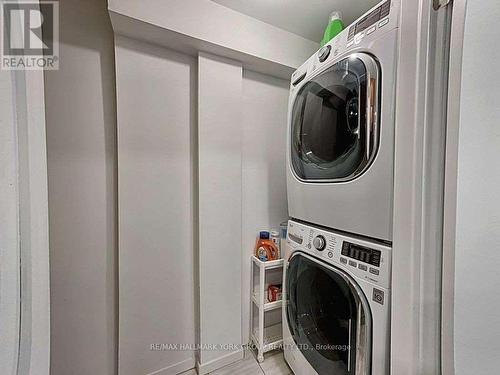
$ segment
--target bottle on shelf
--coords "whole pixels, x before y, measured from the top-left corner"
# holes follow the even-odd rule
[[[286,255],[286,247],[287,231],[288,223],[289,222],[285,221],[281,223],[280,224],[280,258],[284,258]]]
[[[342,20],[342,13],[339,11],[333,11],[330,15],[328,24],[324,32],[324,36],[320,43],[320,47],[322,47],[330,41],[344,29],[344,24]]]
[[[257,240],[255,248],[255,255],[259,260],[264,261],[277,260],[279,255],[279,249],[275,244],[270,238],[270,233],[267,231],[261,231]]]
[[[271,230],[270,234],[270,238],[276,246],[278,250],[277,259],[279,259],[281,258],[280,239],[280,234],[278,230]]]

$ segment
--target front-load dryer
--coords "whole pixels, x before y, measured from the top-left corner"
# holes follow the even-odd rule
[[[368,12],[307,60],[292,76],[289,102],[287,146],[287,184],[290,217],[323,226],[392,242],[392,229],[395,111],[395,86],[396,80],[399,0],[388,0]]]
[[[391,249],[383,243],[371,242],[358,238],[296,222],[289,220],[284,268],[283,301],[283,345],[285,360],[296,375],[388,375],[390,359],[390,285]]]

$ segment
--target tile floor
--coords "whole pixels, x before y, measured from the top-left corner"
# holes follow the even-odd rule
[[[210,373],[209,375],[292,375],[292,372],[285,362],[282,351],[275,351],[266,353],[264,362],[259,364],[253,352],[246,350],[244,359],[235,363],[229,365]],[[181,374],[184,375],[196,375],[196,371],[194,369]]]

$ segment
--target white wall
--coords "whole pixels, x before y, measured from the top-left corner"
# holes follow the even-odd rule
[[[241,207],[242,172],[241,167],[241,123],[242,63],[206,54],[200,54],[198,60],[198,136],[199,154],[198,158],[199,178],[199,261],[200,313],[200,342],[201,346],[218,345],[217,350],[201,350],[199,361],[201,374],[211,370],[214,361],[230,362],[242,358],[242,354],[237,347],[225,350],[219,346],[226,344],[237,345],[242,344],[241,337],[241,222],[242,218]]]
[[[150,344],[195,344],[193,222],[195,213],[193,204],[194,184],[193,173],[196,114],[196,77],[197,67],[195,58],[117,35],[116,41],[117,109],[118,119],[119,245],[119,375],[129,375],[159,373],[164,374],[175,374],[194,367],[194,350],[173,350],[151,351]]]
[[[288,82],[242,69],[241,64],[216,57],[206,57],[204,69],[197,70],[196,59],[159,47],[117,36],[118,89],[115,94],[114,46],[104,1],[95,0],[84,2],[69,0],[61,3],[61,70],[46,73],[51,247],[52,319],[52,374],[115,374],[134,374],[159,370],[170,373],[194,366],[193,352],[151,351],[150,344],[195,343],[195,290],[198,213],[196,200],[200,197],[200,261],[201,295],[206,310],[200,309],[200,343],[246,343],[248,336],[249,256],[252,252],[256,231],[264,226],[276,226],[287,217],[284,169],[284,136],[288,90]],[[201,147],[199,176],[202,181],[198,196],[197,176],[196,101],[200,101]],[[242,283],[245,295],[238,291],[222,304],[210,297],[224,292],[236,280]],[[118,236],[120,243],[120,344],[118,338]],[[224,353],[206,352],[201,364],[219,360]],[[116,142],[115,96],[118,101],[118,152]],[[197,98],[197,71],[204,80]],[[230,255],[223,267],[217,255]],[[221,238],[227,246],[219,249]],[[235,166],[227,174],[227,165]],[[263,178],[272,182],[262,185]],[[237,138],[226,138],[230,132]],[[221,318],[224,311],[231,313]]]
[[[462,83],[459,144],[455,272],[455,312],[454,321],[455,375],[487,375],[497,373],[500,365],[500,205],[500,122],[499,100],[500,94],[500,78],[495,69],[500,58],[500,49],[498,43],[498,21],[500,17],[500,5],[496,0],[467,1],[462,73]]]
[[[243,74],[242,117],[242,250],[242,313],[243,342],[248,342],[250,329],[249,310],[251,306],[250,301],[250,277],[251,266],[250,257],[253,253],[256,237],[259,230],[270,228],[278,229],[281,222],[288,219],[286,188],[286,173],[285,164],[287,115],[289,91],[289,82],[284,80],[250,71],[244,70]]]
[[[141,0],[109,0],[109,7],[110,11],[117,14],[138,20],[165,30],[170,30],[179,36],[188,36],[193,39],[186,44],[194,41],[198,50],[212,52],[211,47],[217,46],[217,54],[248,62],[257,66],[261,66],[256,59],[269,68],[272,63],[293,69],[297,68],[318,49],[318,42],[309,40],[298,35],[279,28],[228,8],[209,0]],[[132,28],[139,33],[139,28],[129,25],[129,32]],[[180,41],[177,46],[171,48],[183,48]],[[154,37],[155,33],[148,32],[148,37]],[[238,51],[238,56],[230,53],[230,51]],[[160,44],[162,38],[157,38],[156,42]],[[170,35],[162,39],[171,39]],[[119,21],[115,26],[120,26]]]
[[[113,35],[104,0],[81,1],[77,0],[60,1],[60,71],[45,71],[45,87],[48,163],[50,242],[51,300],[51,375],[116,374],[116,253],[117,249],[116,230],[116,144],[115,95]]]

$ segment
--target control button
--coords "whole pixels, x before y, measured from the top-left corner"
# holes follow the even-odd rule
[[[366,33],[368,34],[366,35],[369,35],[375,31],[376,29],[376,25],[374,25],[368,29]]]
[[[363,264],[358,264],[358,267],[360,270],[367,271],[367,266]]]
[[[373,289],[372,300],[382,305],[384,304],[384,291],[375,288]]]
[[[333,254],[334,255],[332,251],[330,251],[329,250],[328,255],[329,258],[333,258]]]
[[[303,72],[298,78],[293,77],[292,84],[294,86],[295,86],[303,80],[306,76],[307,72]]]
[[[346,39],[350,40],[352,40],[350,39],[354,36],[355,32],[355,26],[351,26],[349,29],[348,34],[348,38]]]
[[[350,266],[356,267],[357,265],[357,263],[353,261],[350,260],[349,263]]]
[[[384,26],[389,22],[389,18],[387,18],[383,20],[378,23],[378,27],[380,28]]]
[[[341,263],[346,264],[348,263],[347,259],[342,257],[341,256],[340,261]]]
[[[313,243],[314,246],[317,250],[322,251],[324,250],[326,246],[326,242],[325,238],[321,235],[319,235],[314,238]]]
[[[318,55],[319,60],[320,62],[324,62],[328,57],[330,53],[331,49],[331,45],[327,45],[325,46],[319,50]]]
[[[355,44],[359,44],[363,38],[364,36],[364,32],[362,32],[354,36],[354,42]]]
[[[374,268],[372,268],[370,267],[369,271],[370,273],[375,275],[379,275],[379,270]]]

